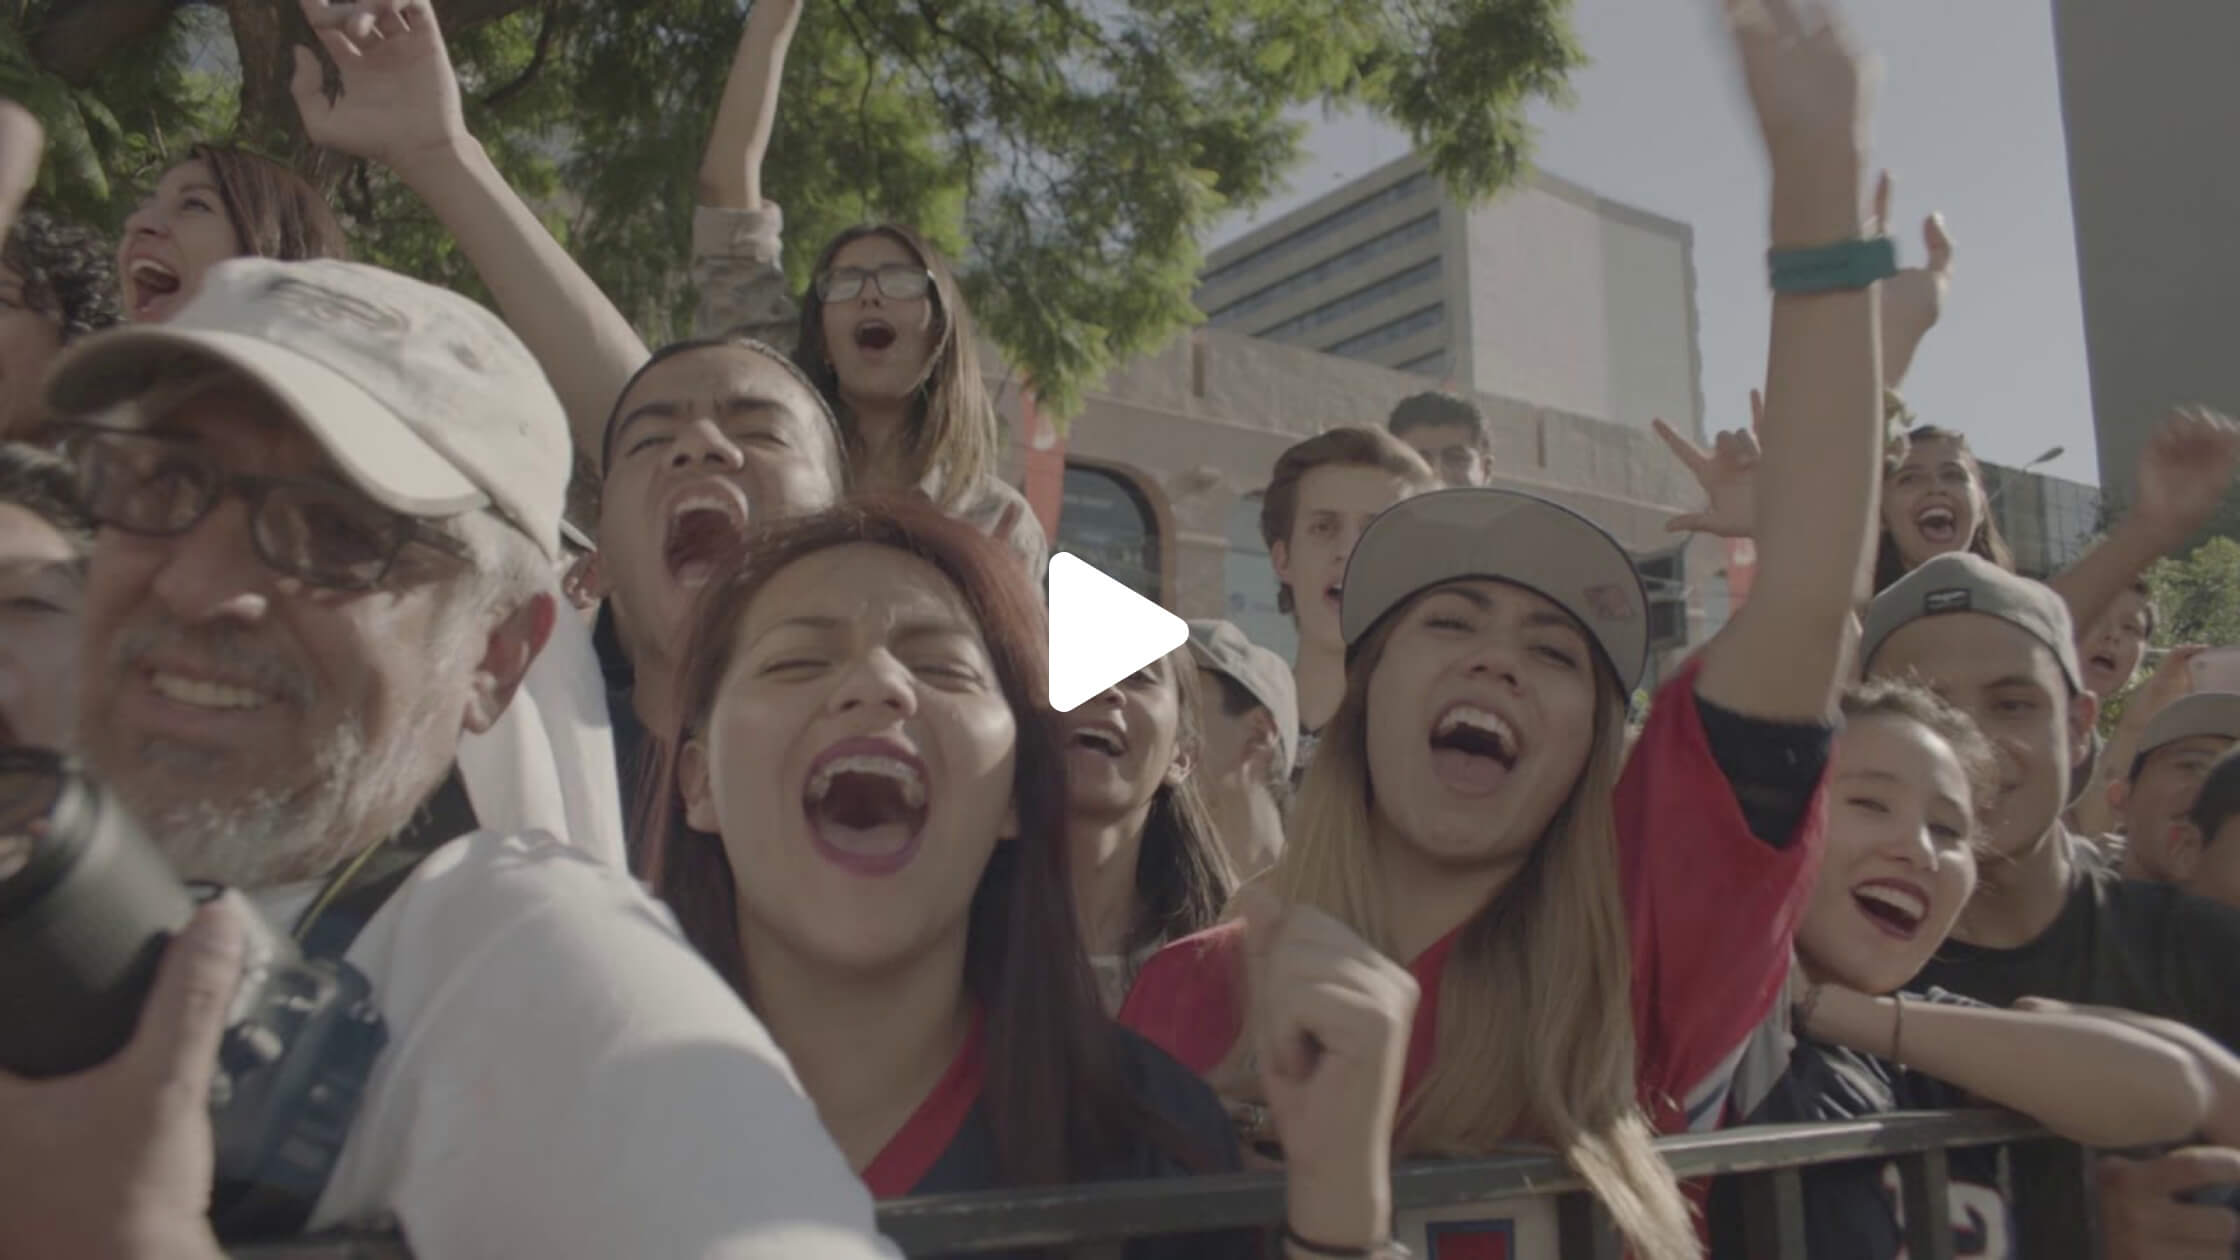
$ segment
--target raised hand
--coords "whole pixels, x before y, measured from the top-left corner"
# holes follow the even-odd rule
[[[0,240],[5,240],[25,199],[36,182],[44,148],[44,129],[30,112],[14,101],[0,100]]]
[[[1923,233],[1928,259],[1922,266],[1903,269],[1881,283],[1880,308],[1885,384],[1895,388],[1904,378],[1921,341],[1939,319],[1950,288],[1954,247],[1941,215],[1932,213],[1924,222]],[[1875,230],[1878,234],[1889,231],[1893,178],[1885,171],[1878,184],[1874,208]]]
[[[1334,1245],[1357,1246],[1382,1240],[1389,1213],[1389,1166],[1392,1132],[1418,991],[1413,977],[1332,917],[1308,906],[1285,906],[1265,888],[1253,887],[1238,895],[1239,913],[1246,926],[1252,1001],[1250,1021],[1267,1106],[1286,1153],[1292,1227],[1306,1238]]]
[[[1752,424],[1750,429],[1717,433],[1710,451],[1699,448],[1660,419],[1652,421],[1655,431],[1694,477],[1706,495],[1706,506],[1700,512],[1678,515],[1666,523],[1668,533],[1700,532],[1720,537],[1739,538],[1752,537],[1756,518],[1756,470],[1761,454],[1756,434],[1763,415],[1762,393],[1751,391]]]
[[[467,139],[459,85],[433,11],[427,0],[360,0],[333,4],[324,0],[299,0],[304,16],[337,65],[341,92],[330,102],[324,93],[318,59],[307,47],[295,48],[296,67],[291,87],[308,136],[318,144],[401,171],[423,157],[439,154]]]
[[[1726,0],[1726,11],[1742,63],[1745,80],[1768,152],[1777,168],[1794,162],[1809,165],[1827,161],[1852,164],[1867,150],[1875,67],[1853,44],[1832,6],[1820,0]]]
[[[2175,547],[2205,525],[2232,489],[2236,472],[2240,470],[2240,423],[2202,407],[2179,408],[2154,433],[2141,454],[2137,470],[2133,513],[2152,525],[2165,545]]]

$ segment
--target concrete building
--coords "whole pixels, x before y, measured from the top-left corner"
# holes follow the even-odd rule
[[[1212,327],[1375,364],[1524,403],[1644,429],[1660,416],[1686,432],[1698,429],[1702,413],[1691,228],[1618,203],[1545,173],[1536,173],[1489,204],[1467,208],[1450,200],[1419,157],[1409,155],[1363,176],[1217,250],[1209,258],[1196,299]]]
[[[2121,3],[2114,0],[2055,0],[2055,30],[2101,479],[2119,506],[2146,435],[2173,403],[2200,401],[2227,411],[2240,410],[2240,354],[2235,354],[2234,295],[2240,292],[2240,165],[2240,80],[2232,71],[2233,50],[2240,49],[2240,6],[2229,3]],[[2228,512],[2224,532],[2240,523]]]
[[[1276,611],[1274,576],[1258,530],[1259,492],[1277,455],[1299,439],[1338,424],[1380,425],[1398,399],[1426,388],[1420,376],[1215,329],[1198,329],[1162,353],[1128,363],[1095,391],[1061,440],[1025,408],[1016,389],[999,400],[1017,436],[1011,453],[1014,472],[1035,458],[1064,453],[1064,505],[1053,547],[1074,552],[1187,617],[1224,616],[1238,622],[1257,640],[1288,656],[1296,646],[1289,620]],[[1676,639],[1699,643],[1727,618],[1727,546],[1717,539],[1686,540],[1663,530],[1671,514],[1700,505],[1695,483],[1656,438],[1643,430],[1481,391],[1465,391],[1488,416],[1494,434],[1496,484],[1542,494],[1590,515],[1638,553],[1658,556],[1679,548],[1687,599]]]
[[[2096,487],[2023,469],[1985,463],[1982,467],[1994,518],[2013,551],[2018,572],[2042,580],[2067,568],[2079,558],[2100,529],[2100,491]]]

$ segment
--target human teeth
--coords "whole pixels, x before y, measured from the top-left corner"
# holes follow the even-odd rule
[[[167,699],[180,703],[213,710],[245,710],[260,707],[264,702],[264,697],[255,691],[214,682],[158,673],[151,677],[151,688]]]
[[[853,754],[833,759],[819,768],[810,781],[808,795],[811,804],[819,803],[828,795],[833,782],[839,775],[850,773],[877,775],[894,779],[899,783],[905,804],[912,809],[920,808],[925,804],[926,790],[923,778],[916,768],[896,758],[869,754]]]
[[[1449,710],[1440,720],[1434,734],[1442,736],[1464,725],[1491,734],[1505,751],[1513,751],[1516,746],[1515,733],[1508,723],[1494,713],[1472,706],[1463,705]]]
[[[1884,886],[1866,886],[1857,889],[1855,895],[1865,900],[1872,901],[1892,909],[1907,919],[1917,921],[1926,915],[1927,905],[1920,897],[1903,890]]]
[[[151,260],[141,259],[134,262],[129,269],[129,273],[136,279],[150,278],[165,279],[176,279],[175,273],[167,267]]]
[[[728,517],[737,517],[737,502],[730,497],[720,493],[710,491],[687,496],[673,505],[670,518],[672,523],[693,512],[710,510],[722,513]]]

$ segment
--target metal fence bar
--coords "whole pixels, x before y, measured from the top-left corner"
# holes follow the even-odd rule
[[[2011,1211],[2017,1234],[2016,1255],[2081,1260],[2099,1260],[2103,1249],[2097,1213],[2097,1197],[2090,1152],[2081,1147],[2049,1138],[2015,1143],[2008,1148]]]
[[[1954,1241],[1950,1205],[1949,1164],[1945,1150],[1936,1149],[1903,1156],[1899,1161],[1907,1254],[1914,1260],[1954,1260]]]
[[[1658,1151],[1683,1180],[1730,1173],[1772,1175],[1744,1177],[1745,1199],[1773,1200],[1750,1214],[1771,1237],[1758,1236],[1749,1255],[1801,1257],[1802,1209],[1796,1167],[1858,1159],[1901,1157],[1951,1148],[2020,1144],[2016,1149],[2016,1217],[2047,1210],[2057,1214],[2049,1238],[2067,1238],[2064,1244],[2040,1251],[2026,1243],[2019,1253],[2030,1257],[2079,1255],[2077,1239],[2092,1237],[2081,1151],[2046,1139],[2032,1122],[2002,1112],[1906,1113],[1853,1122],[1745,1128],[1661,1139]],[[1133,1237],[1274,1225],[1284,1217],[1284,1182],[1279,1173],[1242,1173],[1217,1176],[971,1193],[894,1200],[879,1204],[880,1230],[910,1254],[983,1253],[1023,1247],[1102,1243]],[[1566,1205],[1586,1198],[1584,1182],[1549,1151],[1534,1151],[1479,1160],[1425,1162],[1399,1166],[1392,1181],[1395,1208],[1404,1211],[1482,1204],[1531,1196],[1559,1195],[1559,1227],[1584,1229],[1592,1247],[1596,1227],[1608,1233],[1606,1213]],[[241,1260],[404,1260],[407,1254],[394,1238],[356,1235],[235,1249]],[[2087,1233],[2073,1232],[2081,1202]],[[1564,1233],[1564,1256],[1571,1257],[1574,1234]],[[1598,1257],[1619,1253],[1584,1249],[1576,1254]],[[1758,1251],[1760,1243],[1779,1244],[1779,1251]]]
[[[1745,1260],[1783,1260],[1805,1256],[1807,1247],[1801,1169],[1789,1167],[1739,1175]]]

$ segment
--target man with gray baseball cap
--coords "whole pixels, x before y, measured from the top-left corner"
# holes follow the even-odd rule
[[[1194,620],[1189,623],[1189,645],[1207,685],[1199,689],[1201,700],[1200,728],[1205,738],[1196,777],[1220,839],[1239,881],[1249,879],[1272,865],[1284,845],[1284,818],[1298,738],[1296,690],[1291,670],[1278,654],[1249,640],[1238,626],[1223,620]]]
[[[2123,881],[2059,820],[2098,705],[2083,683],[2066,607],[2050,589],[1968,554],[1946,554],[1919,567],[1874,600],[1863,625],[1860,659],[1869,676],[1916,676],[1977,720],[2002,754],[2003,789],[1988,818],[1989,859],[1977,891],[1945,946],[1917,980],[2004,1007],[2027,995],[2119,1007],[2189,1023],[2229,1046],[2240,1047],[2240,913],[2161,885]]]
[[[876,1256],[870,1199],[823,1130],[775,1043],[626,874],[541,834],[479,832],[418,852],[404,839],[449,773],[462,733],[496,721],[556,622],[553,574],[569,448],[561,405],[511,332],[466,298],[365,266],[237,260],[211,270],[196,301],[168,324],[95,337],[65,358],[49,388],[97,535],[86,582],[79,748],[185,877],[233,885],[310,954],[344,958],[368,979],[388,1035],[306,1227],[396,1224],[421,1260],[484,1256]],[[220,1245],[204,1218],[212,1158],[206,1099],[229,990],[242,967],[243,923],[212,906],[173,943],[133,1041],[110,1062],[76,1077],[0,1084],[0,1250],[11,1254],[217,1257]]]
[[[2188,871],[2177,846],[2184,840],[2180,835],[2211,765],[2240,739],[2240,693],[2202,692],[2182,696],[2162,708],[2146,725],[2124,777],[2109,785],[2107,795],[2116,815],[2123,823],[2122,870],[2126,878],[2185,885]]]

